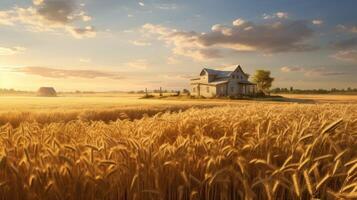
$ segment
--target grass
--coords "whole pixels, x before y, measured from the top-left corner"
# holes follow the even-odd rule
[[[168,100],[129,100],[135,97],[125,97],[129,103],[113,102],[124,97],[87,97],[39,98],[26,105],[21,104],[29,99],[5,100],[0,103],[3,114],[0,118],[4,120],[0,130],[0,199],[16,200],[21,199],[89,199],[222,199],[339,199],[357,198],[357,104],[308,104],[211,100],[207,102],[203,100],[186,101]],[[11,121],[3,118],[11,116],[17,124],[4,124]],[[22,117],[14,113],[27,112],[30,118]],[[10,110],[18,105],[16,112]],[[9,102],[7,109],[4,102]]]

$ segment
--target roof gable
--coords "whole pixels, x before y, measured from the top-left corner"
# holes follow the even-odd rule
[[[213,69],[205,68],[203,68],[200,74],[200,76],[207,74],[210,75],[215,75],[217,79],[218,78],[226,78],[230,77],[233,72],[240,72],[248,78],[249,76],[249,74],[245,73],[240,65],[238,65],[234,71],[225,71]]]
[[[236,69],[233,71],[238,72],[240,72],[244,75],[248,77],[249,77],[249,74],[245,73],[240,65],[238,65]]]
[[[205,75],[206,72],[208,75],[215,75],[217,79],[218,78],[222,78],[229,77],[233,71],[224,71],[212,69],[205,68],[201,71],[200,75],[202,75],[200,76]]]

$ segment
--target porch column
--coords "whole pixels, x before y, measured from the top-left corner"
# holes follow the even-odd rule
[[[197,89],[197,93],[199,97],[200,95],[200,83],[198,83]]]

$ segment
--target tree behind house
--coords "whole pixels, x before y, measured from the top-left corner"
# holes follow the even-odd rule
[[[253,83],[254,81],[257,85],[258,89],[259,90],[267,94],[268,92],[269,94],[269,89],[272,85],[272,83],[274,80],[274,78],[270,77],[271,73],[270,71],[266,70],[256,70],[256,71],[253,77]]]

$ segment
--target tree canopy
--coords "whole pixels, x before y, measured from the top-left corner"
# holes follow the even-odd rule
[[[271,72],[267,70],[256,70],[256,71],[253,77],[253,83],[254,81],[257,85],[258,89],[262,90],[264,92],[268,92],[269,89],[272,85],[273,80],[274,82],[274,78],[271,77]]]

